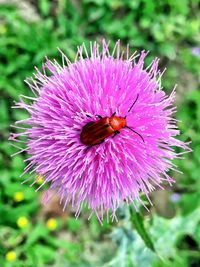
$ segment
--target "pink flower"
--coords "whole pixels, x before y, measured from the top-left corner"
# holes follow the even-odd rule
[[[143,51],[140,55],[135,53],[129,57],[129,48],[124,52],[120,52],[120,42],[116,43],[114,50],[110,52],[108,44],[104,40],[101,47],[95,43],[90,45],[90,52],[87,51],[84,44],[79,48],[75,62],[71,63],[62,51],[63,67],[55,61],[47,60],[44,66],[44,73],[37,71],[34,79],[28,79],[27,82],[35,96],[31,98],[23,96],[16,107],[26,109],[30,115],[28,119],[15,123],[28,125],[23,133],[12,134],[11,139],[18,141],[21,136],[27,135],[27,146],[25,150],[29,153],[28,164],[24,172],[37,173],[44,176],[44,183],[50,183],[50,189],[55,189],[60,196],[65,209],[70,201],[76,210],[76,217],[80,212],[85,202],[101,221],[105,212],[112,211],[112,217],[115,218],[115,213],[121,202],[125,201],[134,205],[135,200],[141,201],[139,193],[143,192],[149,200],[149,193],[158,187],[162,188],[162,183],[166,181],[171,185],[174,181],[168,174],[169,169],[175,169],[172,159],[179,157],[173,147],[178,147],[188,150],[187,144],[174,138],[180,133],[176,125],[176,121],[172,116],[177,109],[171,105],[175,98],[175,90],[167,97],[161,86],[161,74],[158,68],[158,58],[154,59],[150,66],[144,68],[144,60],[147,54]],[[124,118],[128,127],[121,128],[115,137],[114,131],[100,143],[92,146],[84,144],[80,139],[80,135],[85,125],[91,121],[98,122],[102,119],[96,115],[110,118],[116,112],[115,116]],[[96,131],[97,122],[90,133],[94,141],[97,140]],[[86,138],[90,129],[86,127]],[[46,70],[50,71],[51,75],[46,74]],[[28,99],[29,103],[23,99]]]

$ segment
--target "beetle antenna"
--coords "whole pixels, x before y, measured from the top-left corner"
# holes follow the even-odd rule
[[[139,96],[139,94],[137,94],[136,98],[132,105],[131,106],[128,110],[127,113],[129,113],[137,101]],[[126,118],[127,114],[126,116],[123,118]]]
[[[141,135],[130,127],[129,126],[125,126],[125,128],[127,128],[135,133],[141,138],[144,143],[145,143],[144,138],[141,136],[143,135]]]
[[[131,106],[128,110],[127,112],[131,112],[130,111],[133,107],[137,101],[139,96],[139,94],[137,94],[137,96],[135,100]]]

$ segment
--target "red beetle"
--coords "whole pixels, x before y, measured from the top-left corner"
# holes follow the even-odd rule
[[[99,115],[96,116],[100,119],[96,121],[92,121],[88,123],[83,127],[80,135],[80,139],[82,143],[88,146],[87,150],[89,147],[102,143],[107,138],[112,135],[113,135],[113,139],[117,134],[121,133],[118,131],[123,128],[127,128],[134,132],[135,133],[144,141],[143,137],[138,133],[126,124],[126,116],[124,117],[115,116],[116,112],[114,112],[111,117],[102,117]],[[138,98],[139,95],[137,95],[136,99],[129,109],[128,110],[129,113],[130,111],[136,102]],[[89,115],[86,116],[90,117]]]

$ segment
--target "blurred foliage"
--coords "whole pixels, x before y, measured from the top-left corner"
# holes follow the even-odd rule
[[[200,98],[199,82],[200,54],[200,4],[198,0],[159,1],[153,0],[139,0],[135,1],[123,0],[60,0],[56,1],[44,0],[20,1],[0,1],[0,140],[0,247],[0,266],[4,267],[61,266],[101,266],[126,267],[199,266],[200,258],[200,184],[199,180],[200,166]],[[185,159],[174,162],[184,174],[172,173],[178,182],[170,189],[165,208],[160,205],[163,218],[156,208],[150,208],[151,212],[147,214],[142,208],[144,219],[142,224],[138,224],[139,217],[131,215],[125,207],[118,210],[119,223],[110,223],[104,222],[102,227],[94,216],[88,221],[88,210],[77,221],[73,216],[72,212],[63,213],[56,201],[49,207],[44,207],[41,203],[42,193],[35,193],[35,189],[40,186],[39,180],[32,188],[25,184],[20,184],[20,175],[24,167],[25,152],[12,158],[9,156],[17,151],[7,143],[11,125],[16,120],[23,119],[26,115],[22,110],[12,110],[13,101],[17,101],[19,94],[32,95],[22,80],[32,75],[34,65],[40,68],[45,56],[62,61],[56,47],[60,47],[73,61],[76,51],[76,46],[85,41],[87,47],[90,40],[99,40],[103,38],[110,40],[112,48],[116,40],[121,39],[122,45],[130,44],[132,51],[145,49],[150,51],[147,64],[155,56],[161,57],[160,68],[168,67],[163,79],[163,84],[166,90],[170,91],[176,82],[178,86],[177,102],[178,108],[177,119],[183,121],[178,123],[182,134],[180,138],[185,141],[192,141],[191,146],[193,153],[184,155]],[[155,248],[156,253],[145,247],[148,243]],[[173,209],[173,216],[169,219],[170,209]],[[138,235],[142,230],[143,236]],[[29,178],[26,174],[23,179]]]

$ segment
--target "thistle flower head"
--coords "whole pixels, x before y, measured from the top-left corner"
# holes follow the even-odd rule
[[[188,145],[174,138],[180,133],[176,125],[176,121],[172,116],[176,109],[172,104],[175,98],[175,90],[167,97],[161,86],[161,73],[158,68],[158,58],[154,59],[148,67],[143,66],[147,53],[143,52],[129,56],[128,46],[125,52],[120,52],[120,43],[117,42],[112,53],[107,42],[103,41],[101,46],[95,43],[91,44],[89,52],[83,44],[79,49],[74,63],[70,62],[68,58],[61,51],[63,63],[61,67],[56,61],[47,60],[43,67],[43,73],[37,71],[33,78],[26,80],[35,97],[20,96],[20,101],[16,107],[25,109],[30,115],[28,119],[16,122],[18,124],[25,124],[27,128],[22,127],[24,133],[13,133],[10,138],[19,141],[20,137],[26,135],[27,139],[28,164],[23,172],[38,173],[38,177],[43,176],[43,182],[41,186],[46,183],[50,183],[50,189],[55,189],[59,195],[65,209],[69,202],[76,210],[77,216],[80,212],[84,202],[101,220],[105,211],[111,210],[114,219],[116,210],[123,201],[134,204],[137,200],[141,201],[139,193],[143,192],[149,200],[149,193],[158,187],[162,188],[161,184],[165,181],[170,184],[174,181],[168,174],[169,170],[175,167],[171,160],[180,156],[175,152],[174,147],[180,147],[188,150]],[[112,127],[108,126],[111,131],[109,135],[105,137],[108,130],[105,126],[103,135],[99,132],[105,125],[99,125],[100,118],[110,118],[114,112],[119,117],[125,118],[127,127],[122,127],[116,135]],[[93,135],[93,141],[97,140],[99,134],[103,139],[101,143],[90,146],[83,143],[80,138],[84,126],[90,122],[94,122],[94,127],[86,130],[86,134]],[[50,75],[46,75],[46,70],[51,71]]]

